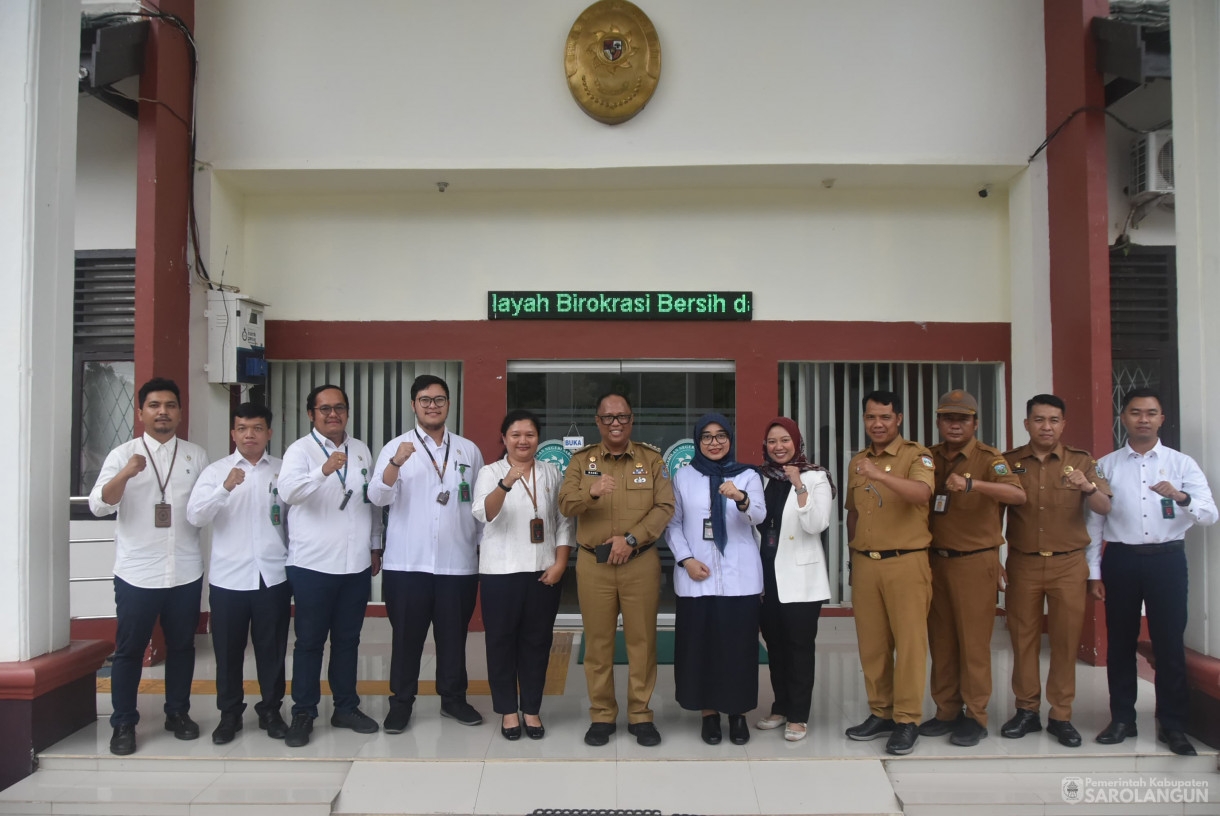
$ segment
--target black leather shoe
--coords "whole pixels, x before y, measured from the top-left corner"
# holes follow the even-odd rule
[[[616,723],[592,722],[584,737],[584,742],[588,745],[596,747],[605,746],[608,742],[610,737],[616,730]]]
[[[937,737],[946,735],[954,731],[959,724],[963,715],[959,715],[959,717],[953,720],[942,720],[935,717],[926,720],[918,726],[919,735],[927,737]]]
[[[483,718],[475,708],[465,701],[457,701],[455,702],[442,702],[441,713],[442,717],[454,719],[463,725],[476,726],[483,723]]]
[[[628,732],[636,737],[637,743],[642,746],[651,747],[661,744],[661,737],[653,722],[640,722],[642,723],[628,724]]]
[[[1013,739],[1021,738],[1027,734],[1042,731],[1042,726],[1037,711],[1023,709],[1017,709],[1015,715],[1001,727],[1001,735],[1006,738]]]
[[[919,737],[919,727],[914,723],[897,723],[894,728],[886,744],[886,752],[893,755],[906,755],[911,753]]]
[[[242,730],[243,724],[241,714],[222,714],[220,721],[212,734],[212,742],[217,745],[222,745],[231,742],[235,737],[237,732]]]
[[[313,718],[307,714],[293,714],[292,722],[285,735],[285,746],[290,747],[304,747],[309,742],[313,724]]]
[[[706,744],[713,745],[719,744],[722,740],[721,719],[719,714],[704,715],[702,718],[701,737]]]
[[[500,731],[502,735],[506,740],[512,741],[516,741],[520,739],[522,735],[522,728],[519,718],[517,726],[507,726],[503,724],[503,717]]]
[[[182,713],[166,715],[165,724],[165,730],[173,732],[174,736],[178,739],[183,740],[193,740],[199,737],[200,732],[197,724],[191,719],[187,713]]]
[[[357,708],[350,708],[343,711],[338,711],[330,715],[330,724],[337,728],[350,728],[358,734],[376,734],[380,727],[374,719]]]
[[[950,740],[951,744],[964,747],[971,747],[977,745],[980,740],[988,736],[988,730],[974,719],[964,715],[955,727]]]
[[[260,712],[258,715],[258,722],[259,728],[267,732],[268,737],[275,739],[284,739],[288,729],[288,725],[285,721],[280,711],[277,709],[270,712]]]
[[[1061,745],[1068,747],[1079,747],[1082,743],[1082,739],[1079,733],[1072,725],[1070,721],[1060,721],[1048,718],[1046,729],[1049,734],[1056,737]]]
[[[881,718],[870,714],[867,719],[858,725],[846,729],[845,733],[849,738],[859,741],[869,741],[890,733],[895,730],[895,723],[893,719]]]
[[[750,737],[749,730],[745,716],[740,714],[736,715],[730,714],[728,718],[730,741],[736,745],[742,745],[748,742]]]
[[[1197,756],[1196,750],[1184,732],[1178,730],[1158,728],[1158,741],[1164,743],[1175,754],[1183,756]]]
[[[523,723],[525,732],[527,737],[533,740],[537,740],[542,739],[545,735],[545,727],[540,721],[538,726],[532,726],[525,722]]]
[[[409,723],[413,710],[412,706],[391,703],[390,708],[383,722],[382,727],[385,732],[389,734],[398,734],[405,731]]]
[[[125,724],[114,727],[109,751],[114,755],[123,756],[132,754],[136,751],[135,724]]]
[[[1136,724],[1134,722],[1128,723],[1115,721],[1111,721],[1107,726],[1096,738],[1096,742],[1102,744],[1119,744],[1129,737],[1134,737],[1138,735]]]

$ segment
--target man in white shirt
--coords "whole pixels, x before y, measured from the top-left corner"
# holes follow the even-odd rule
[[[136,750],[135,727],[139,720],[137,696],[144,654],[158,617],[166,639],[164,728],[183,741],[198,738],[199,728],[188,715],[195,656],[194,636],[198,625],[203,568],[197,528],[188,523],[186,511],[190,493],[201,471],[209,465],[205,451],[199,446],[175,437],[181,418],[179,389],[171,379],[153,378],[138,389],[139,417],[145,433],[109,452],[89,497],[90,509],[97,517],[119,512],[115,534],[116,557],[114,575],[117,625],[112,674],[111,753],[127,756]]]
[[[285,745],[298,748],[307,744],[318,712],[322,659],[328,636],[331,644],[328,676],[334,702],[331,726],[351,729],[359,733],[376,733],[377,723],[360,711],[356,683],[359,642],[373,576],[381,569],[382,525],[380,510],[369,502],[368,489],[372,458],[367,445],[345,433],[350,409],[347,396],[339,386],[328,384],[315,387],[307,396],[306,407],[313,428],[285,451],[278,482],[279,496],[292,507],[286,570],[296,600],[292,720],[285,738]]]
[[[272,435],[272,412],[264,406],[246,402],[233,414],[231,436],[237,451],[208,467],[198,478],[187,509],[188,521],[196,526],[213,525],[209,571],[210,618],[216,665],[217,705],[222,717],[212,736],[213,744],[227,744],[242,728],[242,715],[245,709],[243,667],[247,639],[252,639],[261,700],[255,707],[260,727],[272,738],[283,739],[288,728],[279,710],[285,693],[285,653],[290,618],[291,590],[284,567],[287,558],[286,509],[277,492],[281,461],[265,452]]]
[[[1090,568],[1089,592],[1105,603],[1108,653],[1107,674],[1110,696],[1111,721],[1095,740],[1103,744],[1115,744],[1137,735],[1135,705],[1137,694],[1136,647],[1141,622],[1141,607],[1145,608],[1156,664],[1155,690],[1159,740],[1176,754],[1193,756],[1197,753],[1185,734],[1188,693],[1183,636],[1187,619],[1187,565],[1183,538],[1193,525],[1209,525],[1217,522],[1217,509],[1204,474],[1192,458],[1160,443],[1158,431],[1165,420],[1161,401],[1155,390],[1140,388],[1126,393],[1119,418],[1128,434],[1128,445],[1100,459],[1098,467],[1113,489],[1112,510],[1106,517],[1090,513],[1088,524],[1091,540],[1087,554]]]
[[[389,507],[383,582],[386,611],[393,630],[390,678],[390,708],[383,724],[386,733],[401,733],[408,725],[417,692],[422,651],[431,624],[436,650],[436,690],[441,699],[441,714],[465,725],[481,725],[482,715],[467,702],[466,637],[478,590],[478,548],[480,529],[472,514],[472,483],[484,463],[479,449],[469,440],[447,431],[445,423],[449,412],[449,388],[442,378],[422,374],[412,383],[411,396],[417,427],[391,440],[380,452],[368,490],[373,504]]]

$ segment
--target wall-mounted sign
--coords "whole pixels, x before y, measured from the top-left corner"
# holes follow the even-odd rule
[[[488,291],[488,320],[752,320],[753,292],[627,291],[593,291],[571,292],[545,291]]]
[[[565,70],[570,91],[576,101],[589,116],[601,122],[612,125],[627,121],[637,114],[650,99],[658,84],[661,66],[661,51],[656,29],[643,11],[627,0],[600,0],[583,11],[570,30],[565,49]]]

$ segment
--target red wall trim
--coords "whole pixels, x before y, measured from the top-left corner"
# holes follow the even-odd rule
[[[28,661],[0,663],[0,700],[33,700],[82,677],[94,673],[100,668],[112,651],[112,642],[101,640],[73,640],[67,647],[32,659]]]

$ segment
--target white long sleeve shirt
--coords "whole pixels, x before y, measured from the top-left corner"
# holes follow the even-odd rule
[[[499,490],[498,483],[509,474],[510,465],[506,458],[484,466],[479,472],[474,487],[473,517],[484,525],[479,554],[479,572],[485,574],[502,574],[543,571],[554,565],[557,558],[569,559],[571,547],[575,546],[574,530],[575,520],[563,516],[558,510],[558,493],[564,478],[563,472],[551,463],[535,461],[532,479],[518,481],[505,496],[501,509],[491,521],[487,521],[486,498],[494,491]],[[544,521],[544,541],[539,544],[531,543],[530,524],[536,516]],[[526,487],[533,491],[537,506],[537,511]],[[557,554],[557,547],[565,549]]]
[[[369,497],[375,505],[389,507],[383,568],[396,571],[414,571],[445,575],[469,575],[478,573],[478,548],[481,530],[472,513],[473,483],[484,463],[479,449],[468,439],[446,432],[439,446],[419,427],[389,441],[378,456],[369,487]],[[398,477],[392,486],[385,485],[382,472],[403,441],[412,442],[416,449],[399,470]],[[471,491],[471,501],[461,502],[460,485],[464,480]],[[448,501],[442,505],[437,499],[441,491],[449,491]]]
[[[253,465],[238,451],[206,467],[196,483],[187,508],[187,518],[191,524],[201,527],[210,523],[213,529],[208,577],[210,585],[231,590],[253,591],[259,588],[260,578],[268,588],[286,581],[285,566],[288,552],[286,524],[288,506],[278,495],[278,479],[282,463],[280,459],[265,454]],[[244,481],[228,491],[224,484],[234,467],[245,471]],[[272,507],[279,505],[278,517],[273,521]]]
[[[90,509],[96,517],[119,512],[115,535],[116,555],[114,574],[129,584],[143,588],[167,588],[190,583],[203,575],[203,561],[199,540],[199,530],[187,520],[187,505],[193,488],[200,474],[209,464],[203,447],[175,437],[163,445],[147,433],[117,447],[108,454],[89,497]],[[149,459],[144,469],[127,482],[119,502],[111,506],[102,500],[102,490],[127,463],[135,453]],[[158,470],[162,481],[168,479],[163,501],[171,505],[171,527],[161,528],[154,527],[154,507],[163,500],[158,484]]]
[[[1112,510],[1103,517],[1089,511],[1087,523],[1091,541],[1086,552],[1092,581],[1101,579],[1101,544],[1103,540],[1134,545],[1162,543],[1182,539],[1189,528],[1195,525],[1208,526],[1218,521],[1217,507],[1205,476],[1194,459],[1159,442],[1145,454],[1139,454],[1128,445],[1101,458],[1097,465],[1113,488]],[[1161,481],[1167,481],[1190,496],[1190,503],[1183,508],[1170,500],[1171,518],[1166,518],[1161,496],[1150,489]]]
[[[718,499],[725,503],[725,521],[727,542],[722,555],[713,541],[704,539],[704,523],[710,516],[710,497],[707,477],[688,465],[677,471],[672,480],[675,497],[675,512],[666,530],[666,540],[676,562],[692,557],[708,566],[712,574],[702,581],[693,581],[683,568],[674,568],[674,586],[676,594],[683,597],[759,595],[764,589],[761,557],[754,527],[766,518],[766,503],[761,477],[753,470],[744,471],[728,480],[749,497],[750,502],[745,512],[738,510],[734,501],[722,496]]]
[[[371,566],[371,550],[382,548],[381,509],[364,498],[372,464],[371,452],[363,442],[348,436],[337,446],[320,434],[311,433],[293,442],[285,452],[279,475],[279,496],[292,507],[287,565],[330,574],[349,574],[361,572]],[[322,466],[335,450],[347,452],[346,488],[340,478],[343,468],[329,475],[322,474]],[[347,489],[353,492],[344,509],[339,509]]]

